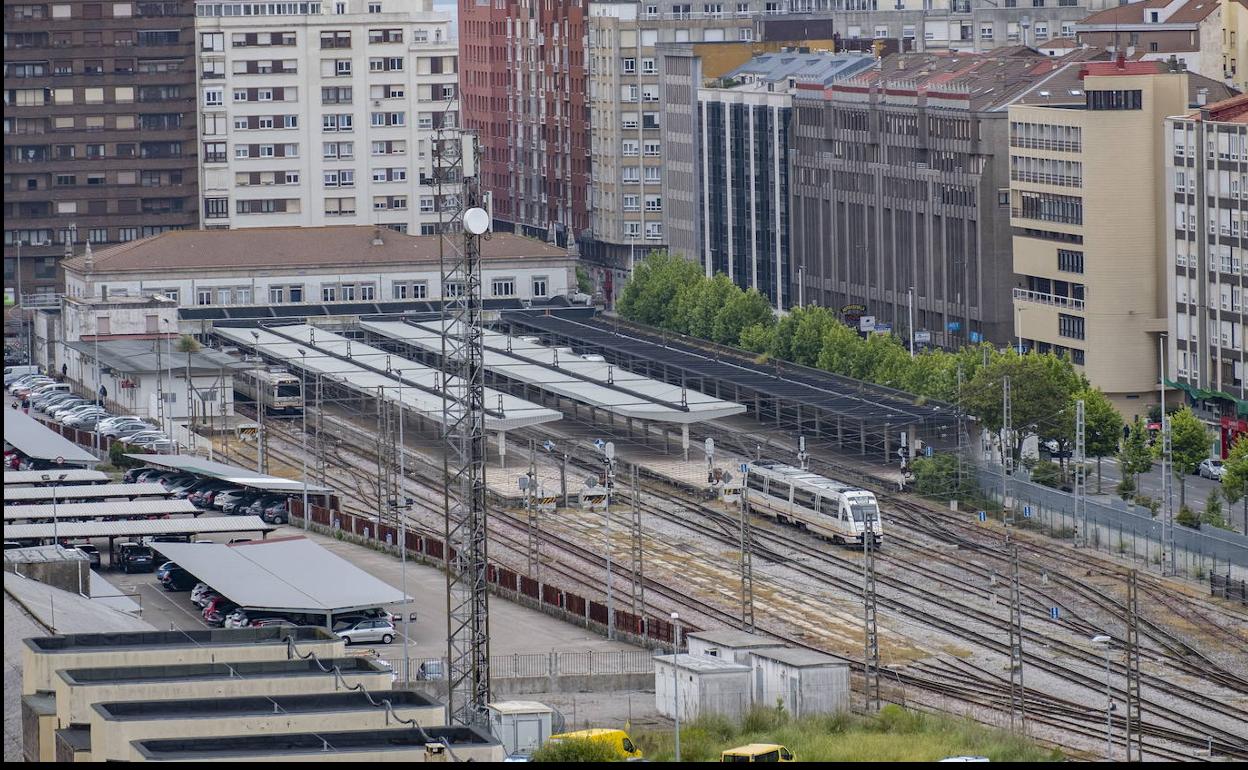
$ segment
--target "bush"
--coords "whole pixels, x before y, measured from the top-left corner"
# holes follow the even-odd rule
[[[531,761],[536,762],[609,762],[620,761],[621,757],[613,745],[607,742],[590,739],[565,739],[554,742],[548,742],[532,754]]]
[[[1219,528],[1228,528],[1227,523],[1223,517],[1222,498],[1218,488],[1214,487],[1210,492],[1207,498],[1204,511],[1200,517],[1200,523]]]
[[[131,453],[136,451],[135,447],[124,445],[122,442],[116,441],[111,443],[109,451],[109,456],[111,464],[119,468],[129,468],[141,466],[142,462],[126,456],[127,453]]]
[[[1125,501],[1131,500],[1136,491],[1136,485],[1133,479],[1129,475],[1120,481],[1116,488],[1116,492],[1121,499]]]
[[[1185,505],[1181,507],[1175,519],[1178,524],[1195,529],[1199,529],[1201,525],[1201,518],[1189,507]]]
[[[1156,517],[1160,509],[1160,501],[1145,495],[1136,495],[1134,500],[1135,504],[1144,507],[1149,510],[1152,516]]]
[[[1031,473],[1031,480],[1036,483],[1053,488],[1058,487],[1061,481],[1061,470],[1057,465],[1051,462],[1041,462],[1036,464]]]
[[[951,499],[968,500],[973,499],[978,492],[970,469],[964,470],[959,484],[959,465],[957,455],[941,453],[930,457],[916,458],[912,465],[915,492],[929,498],[944,501]]]

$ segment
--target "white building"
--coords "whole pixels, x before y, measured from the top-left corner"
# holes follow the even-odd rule
[[[279,309],[284,306],[331,304],[439,301],[458,287],[442,285],[439,263],[439,236],[408,235],[377,227],[339,226],[169,232],[63,261],[66,295],[73,298],[164,295],[182,307],[245,307],[271,314],[292,315]],[[484,300],[540,301],[566,295],[575,288],[575,262],[564,249],[512,234],[496,233],[482,243],[482,283]],[[460,245],[448,237],[445,252],[452,255]],[[378,312],[372,304],[364,306],[364,312]]]
[[[674,718],[679,710],[680,719],[690,721],[702,714],[719,714],[732,718],[744,716],[751,708],[750,666],[712,657],[687,654],[658,656],[654,657],[656,709],[663,717]]]
[[[831,656],[807,649],[788,648],[768,650],[756,650],[751,653],[752,660],[755,705],[773,707],[780,703],[791,716],[799,718],[808,715],[848,712],[850,708],[849,673],[848,664]]]
[[[689,654],[693,656],[718,658],[735,663],[751,665],[751,652],[762,650],[779,649],[786,647],[784,642],[760,635],[734,629],[714,629],[716,630],[689,632],[685,636]]]
[[[377,224],[403,232],[433,234],[437,221],[431,147],[437,128],[458,126],[457,44],[451,39],[449,15],[431,12],[431,0],[338,0],[322,2],[257,3],[202,0],[196,3],[200,145],[201,226],[217,229],[338,224]]]

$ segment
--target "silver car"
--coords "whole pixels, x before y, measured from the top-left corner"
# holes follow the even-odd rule
[[[383,644],[390,644],[396,635],[396,631],[390,620],[380,619],[365,619],[358,622],[344,630],[337,633],[348,645],[356,643],[369,642],[379,642]]]

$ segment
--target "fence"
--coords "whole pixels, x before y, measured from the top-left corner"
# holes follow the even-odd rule
[[[591,600],[548,583],[541,583],[506,567],[492,563],[487,566],[487,583],[493,592],[515,602],[541,611],[568,622],[576,623],[596,632],[606,634],[608,611],[606,603]],[[324,528],[336,536],[349,539],[397,554],[399,550],[399,531],[396,525],[310,504],[310,523]],[[646,647],[671,649],[676,627],[667,619],[615,608],[615,638]],[[444,569],[446,565],[448,547],[441,539],[406,531],[407,558]],[[302,521],[302,500],[291,500],[291,521]],[[682,622],[682,646],[687,633],[701,629]],[[455,558],[452,548],[449,558]]]
[[[1215,573],[1211,573],[1209,579],[1211,596],[1238,602],[1248,607],[1248,581],[1241,579],[1235,579]]]
[[[1153,517],[1148,509],[1113,498],[1110,502],[1085,498],[1088,527],[1087,545],[1107,552],[1125,555],[1161,567],[1163,551],[1163,519]],[[1209,527],[1197,529],[1176,525],[1174,529],[1175,563],[1181,573],[1200,578],[1213,572],[1248,574],[1248,537],[1235,532]],[[1030,482],[1022,470],[1008,479],[1008,494],[1012,500],[1015,520],[1021,527],[1044,530],[1053,537],[1078,538],[1084,518],[1077,511],[1075,495]],[[977,469],[980,491],[991,499],[999,501],[1002,493],[1001,469],[981,466]]]
[[[654,674],[653,652],[649,650],[620,650],[616,651],[575,651],[523,653],[491,657],[489,665],[491,679],[546,679],[563,676],[613,676],[633,674]],[[405,681],[442,681],[449,666],[445,658],[423,658],[395,659],[385,658],[385,662]]]

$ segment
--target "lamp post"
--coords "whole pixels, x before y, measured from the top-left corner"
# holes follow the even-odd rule
[[[679,670],[678,661],[680,641],[680,620],[677,612],[670,612],[670,618],[674,625],[673,646],[674,703],[675,723],[674,748],[675,762],[681,762],[680,734],[680,711],[679,688]]]
[[[257,448],[256,452],[257,470],[260,474],[264,474],[263,438],[263,422],[264,406],[263,401],[259,396],[259,390],[262,381],[258,375],[261,370],[262,361],[259,350],[259,333],[254,330],[250,332],[254,342],[253,349],[256,359],[256,369],[257,373],[256,384],[257,391],[256,406],[257,421],[256,442]]]
[[[1097,635],[1091,638],[1091,642],[1095,645],[1103,647],[1105,651],[1106,681],[1106,695],[1107,699],[1106,712],[1107,725],[1106,734],[1106,757],[1107,761],[1113,761],[1112,736],[1112,713],[1114,709],[1110,679],[1111,675],[1110,664],[1110,655],[1112,639],[1109,635]]]
[[[66,479],[68,474],[64,473],[60,473],[51,486],[52,494],[52,517],[53,525],[54,545],[59,545],[59,534],[58,523],[56,514],[57,502],[57,485]],[[53,480],[50,474],[42,474],[41,479],[46,482]]]
[[[301,398],[302,402],[301,417],[302,422],[301,437],[302,492],[303,527],[306,531],[309,526],[310,511],[308,497],[307,450],[307,424],[306,357],[307,351],[300,346],[297,350],[301,357]]]
[[[407,604],[406,583],[406,533],[405,528],[406,512],[411,506],[410,499],[404,498],[407,502],[402,510],[398,510],[400,533],[401,584],[404,603],[403,624],[405,681],[410,681],[410,658],[409,653],[410,637],[409,632],[410,608]],[[402,370],[395,370],[398,381],[398,391],[397,398],[399,411],[398,442],[399,446],[398,451],[399,477],[397,493],[403,499],[403,483],[405,476],[404,411],[402,396]]]

